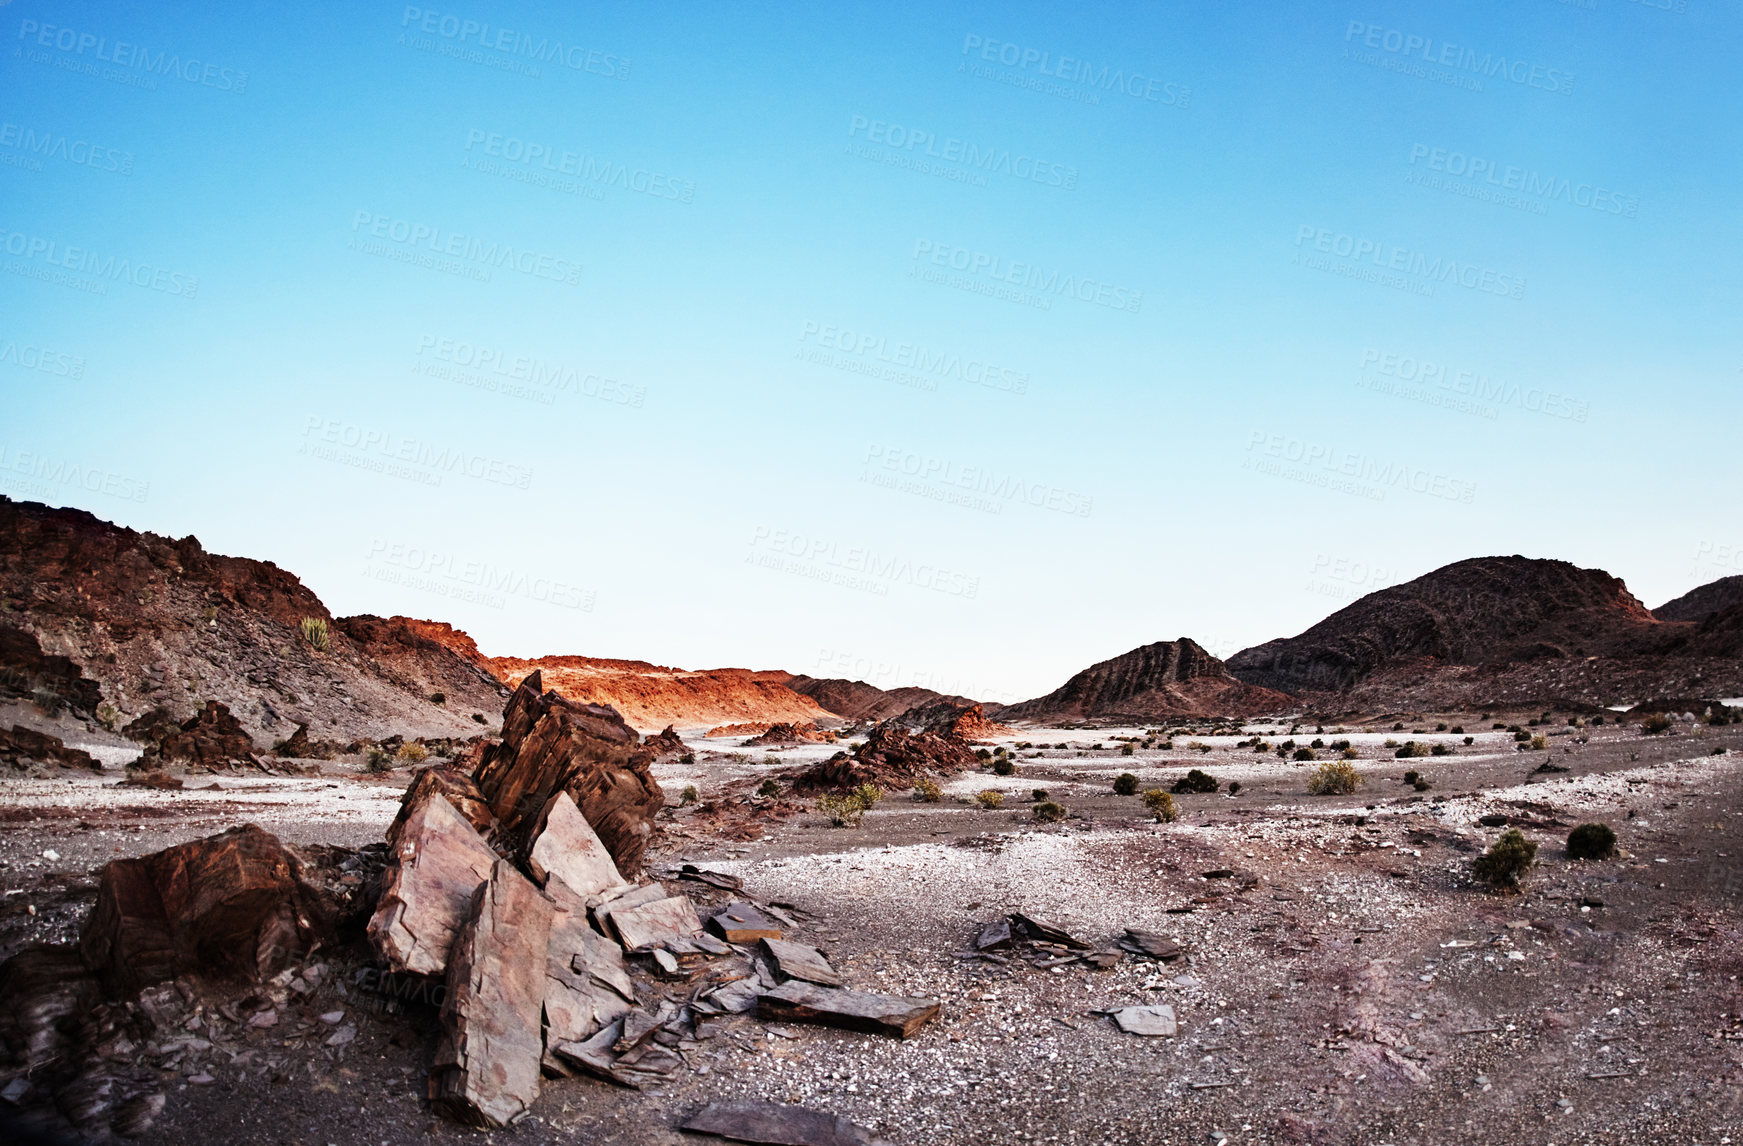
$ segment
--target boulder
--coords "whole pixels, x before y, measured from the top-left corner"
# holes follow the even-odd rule
[[[487,1129],[505,1126],[524,1116],[538,1095],[544,1046],[541,1025],[547,987],[547,951],[553,913],[553,903],[507,861],[497,861],[487,881],[474,893],[469,914],[453,945],[441,1014],[442,1030],[430,1079],[429,1095],[434,1108],[465,1124]]]
[[[12,697],[36,700],[49,708],[63,706],[90,717],[103,700],[98,682],[85,678],[80,666],[67,657],[44,653],[35,634],[12,626],[0,626],[0,697]]]
[[[761,994],[757,1001],[758,1016],[764,1020],[809,1022],[870,1033],[886,1034],[901,1038],[911,1035],[940,1012],[939,1002],[920,998],[896,997],[842,989],[831,989],[797,979],[792,979],[780,986]]]
[[[626,884],[611,856],[567,792],[561,790],[549,802],[528,859],[528,868],[535,881],[543,887],[553,876],[582,897],[595,895]]]
[[[743,747],[794,745],[812,742],[823,742],[833,739],[829,734],[819,729],[813,722],[790,723],[778,722],[771,725],[763,732],[745,741]]]
[[[410,806],[393,841],[392,860],[384,876],[381,898],[367,929],[372,944],[393,971],[428,975],[441,974],[448,966],[450,947],[472,908],[474,892],[490,878],[498,858],[487,843],[433,783],[424,787],[422,796]]]
[[[252,739],[225,705],[215,700],[208,700],[202,709],[171,732],[164,733],[146,752],[146,756],[167,760],[182,760],[195,765],[211,768],[227,768],[237,762],[257,763]],[[141,722],[136,721],[127,728],[129,736]]]
[[[643,742],[643,747],[649,751],[657,758],[667,755],[685,752],[689,750],[676,733],[673,725],[669,725],[658,735],[647,737]]]
[[[402,799],[400,811],[387,831],[386,838],[392,845],[411,813],[432,795],[438,795],[449,803],[481,834],[488,832],[494,823],[494,816],[470,775],[460,769],[445,765],[437,765],[418,771]]]
[[[850,755],[840,752],[801,773],[794,781],[795,791],[848,790],[870,782],[882,788],[900,790],[912,788],[915,780],[923,776],[957,772],[977,767],[978,761],[965,742],[928,732],[914,732],[893,721],[874,726],[865,742]]]
[[[638,870],[653,828],[653,816],[664,805],[664,795],[648,769],[654,754],[639,744],[639,737],[610,706],[573,703],[554,692],[542,692],[541,674],[535,670],[522,681],[505,707],[501,742],[487,749],[474,779],[498,820],[496,840],[518,860],[526,860],[544,823],[546,809],[557,792],[566,792],[604,845],[621,874],[632,875]]]
[[[79,940],[84,959],[113,989],[134,990],[190,971],[256,980],[268,977],[335,937],[339,908],[325,892],[304,878],[304,860],[274,836],[251,824],[136,859],[113,860],[102,869],[96,901]]]
[[[10,731],[0,730],[0,762],[21,769],[32,763],[50,764],[99,771],[102,767],[95,758],[80,749],[68,748],[60,738],[15,724]]]

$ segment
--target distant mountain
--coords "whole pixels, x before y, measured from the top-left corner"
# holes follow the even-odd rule
[[[427,634],[438,626],[405,618],[334,618],[320,599],[293,575],[268,562],[208,553],[193,536],[175,540],[110,524],[82,511],[0,498],[0,592],[9,625],[33,636],[45,654],[68,658],[126,720],[161,705],[184,719],[212,698],[226,704],[263,751],[305,722],[312,737],[342,740],[364,737],[467,736],[483,731],[472,712],[495,726],[507,692],[489,671]],[[299,632],[305,618],[326,624],[328,648],[320,652]],[[27,642],[0,643],[28,658]],[[8,664],[0,672],[41,672]]]
[[[879,721],[902,715],[912,709],[942,701],[962,706],[975,704],[970,698],[943,694],[922,687],[908,686],[885,690],[864,682],[833,678],[815,678],[798,674],[786,682],[789,688],[810,697],[830,713],[852,721]]]
[[[793,675],[783,671],[734,668],[687,670],[640,661],[565,655],[533,658],[499,657],[488,661],[495,673],[512,686],[533,671],[542,671],[544,686],[575,702],[612,705],[632,727],[645,732],[666,727],[691,728],[740,723],[802,723],[828,719],[832,714],[812,699],[787,687]]]
[[[1141,721],[1170,717],[1246,716],[1286,712],[1297,706],[1293,698],[1273,689],[1244,682],[1231,674],[1223,663],[1188,638],[1150,644],[1084,669],[1051,694],[992,711],[989,715],[997,721],[1051,722],[1067,720],[1128,718]]]
[[[1345,711],[1382,712],[1413,708],[1543,704],[1607,705],[1655,695],[1734,695],[1743,690],[1743,662],[1738,662],[1734,634],[1721,623],[1705,629],[1692,623],[1659,620],[1614,575],[1562,561],[1509,556],[1461,560],[1409,582],[1366,595],[1293,638],[1278,639],[1235,654],[1227,666],[1235,676],[1254,685],[1287,691]]]
[[[1661,621],[1701,621],[1713,614],[1734,606],[1743,605],[1743,575],[1733,575],[1700,586],[1654,610],[1653,615]]]

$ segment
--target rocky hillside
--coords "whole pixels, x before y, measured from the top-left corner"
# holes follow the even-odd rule
[[[1231,675],[1223,663],[1188,638],[1170,642],[1159,642],[1141,647],[1081,671],[1052,693],[994,711],[991,716],[998,721],[1048,722],[1089,719],[1130,719],[1142,721],[1168,717],[1228,716],[1237,717],[1286,712],[1297,706],[1293,698],[1269,688],[1243,682]]]
[[[1716,613],[1735,606],[1743,605],[1743,575],[1733,575],[1705,584],[1653,610],[1653,616],[1662,621],[1682,621],[1699,622]]]
[[[487,670],[430,636],[429,623],[402,618],[333,618],[321,600],[292,574],[268,562],[208,553],[193,536],[176,540],[111,525],[86,512],[0,498],[0,590],[6,624],[35,638],[44,654],[73,662],[124,722],[161,705],[185,719],[213,698],[226,704],[263,751],[305,722],[314,737],[342,740],[393,736],[467,736],[481,731],[473,712],[494,725],[507,692]],[[326,649],[315,649],[300,630],[305,617],[326,625]],[[0,670],[18,675],[42,669],[4,665]],[[2,645],[30,652],[16,638]]]
[[[924,687],[908,686],[885,690],[864,682],[835,678],[815,678],[798,674],[786,682],[788,688],[810,697],[825,709],[837,716],[856,722],[876,722],[902,715],[912,709],[942,701],[957,705],[975,704],[969,698],[942,694]]]
[[[1512,556],[1473,559],[1449,565],[1415,580],[1369,594],[1296,636],[1243,650],[1229,660],[1229,671],[1250,684],[1292,692],[1335,711],[1384,712],[1410,709],[1549,704],[1609,705],[1652,696],[1737,695],[1743,688],[1738,617],[1713,613],[1702,622],[1661,620],[1632,595],[1618,577],[1565,562]]]
[[[513,686],[531,672],[541,671],[545,687],[576,703],[612,705],[632,727],[644,732],[672,725],[691,728],[740,723],[799,723],[829,720],[832,714],[810,698],[787,687],[791,674],[776,670],[761,671],[738,668],[686,670],[641,661],[568,656],[535,658],[496,657],[488,662],[498,677]]]

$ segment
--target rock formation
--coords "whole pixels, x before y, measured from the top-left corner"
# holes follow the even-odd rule
[[[1251,685],[1233,677],[1223,663],[1188,638],[1150,644],[1084,669],[1051,694],[996,710],[996,720],[1044,722],[1090,719],[1127,719],[1141,722],[1170,717],[1244,717],[1289,710],[1296,702],[1273,689]]]
[[[971,749],[962,741],[926,732],[914,732],[893,722],[886,722],[873,728],[866,741],[849,754],[842,751],[802,772],[793,782],[796,792],[849,789],[868,783],[895,790],[910,789],[919,777],[958,772],[975,767],[978,762]]]
[[[916,707],[942,701],[963,705],[975,703],[967,697],[945,695],[927,688],[908,686],[885,690],[864,682],[837,678],[817,678],[798,674],[785,681],[788,688],[811,698],[830,713],[851,721],[873,723],[897,716]]]
[[[691,727],[747,722],[814,721],[831,716],[814,701],[787,688],[791,673],[733,668],[686,670],[639,661],[569,656],[537,658],[496,658],[490,662],[498,677],[512,685],[536,670],[551,690],[576,703],[611,706],[633,728],[650,731],[674,724]]]
[[[1712,615],[1734,606],[1743,605],[1743,575],[1733,575],[1704,584],[1652,610],[1654,616],[1661,621],[1675,621],[1702,622]]]

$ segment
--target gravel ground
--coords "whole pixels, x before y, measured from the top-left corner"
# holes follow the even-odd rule
[[[446,1138],[509,1142],[678,1142],[675,1123],[706,1100],[754,1096],[830,1109],[894,1142],[1273,1143],[1743,1143],[1743,988],[1739,924],[1743,731],[1685,726],[1662,738],[1611,727],[1554,739],[1548,752],[1515,752],[1505,733],[1448,736],[1352,731],[1366,785],[1352,797],[1307,797],[1303,765],[1233,747],[1236,736],[1199,737],[1212,751],[1115,750],[1123,730],[1024,730],[999,742],[1069,743],[1066,749],[1018,749],[1018,774],[957,777],[937,805],[891,793],[855,828],[833,828],[809,810],[764,816],[727,798],[833,749],[822,745],[769,753],[711,742],[659,774],[671,795],[694,782],[709,806],[669,810],[650,866],[687,859],[742,876],[750,893],[802,909],[798,938],[821,946],[853,987],[940,999],[943,1016],[907,1042],[737,1018],[684,1054],[691,1071],[659,1092],[630,1092],[586,1079],[549,1082],[531,1119],[486,1136],[434,1120],[420,1096],[435,1029],[428,1009],[393,1015],[348,983],[366,955],[345,950],[306,1010],[343,1016],[356,1037],[337,1046],[200,1019],[212,1048],[164,1073],[169,1103],[143,1142],[400,1143]],[[102,862],[253,821],[295,842],[357,845],[380,837],[405,779],[376,781],[331,766],[325,776],[290,779],[217,777],[221,792],[163,793],[105,787],[114,777],[0,782],[0,954],[74,933]],[[979,925],[1013,909],[1044,917],[1099,945],[1133,925],[1174,936],[1189,954],[1171,964],[1128,960],[1108,971],[962,958]],[[1477,819],[1503,814],[1541,846],[1520,894],[1498,894],[1470,882],[1469,861],[1501,831]],[[1182,795],[1179,822],[1148,823],[1138,798],[1112,795],[1112,777],[1130,769],[1148,788],[1192,767],[1243,783],[1241,795]],[[1160,1040],[1122,1034],[1098,1011],[1152,1001],[1176,1007],[1180,1034]],[[1590,818],[1614,824],[1624,852],[1614,860],[1573,864],[1561,850],[1568,828]],[[1455,756],[1394,760],[1385,738],[1445,740]],[[1037,826],[1025,809],[1036,787],[1073,809],[1064,824]],[[987,786],[1009,793],[997,812],[959,801]],[[1417,794],[1398,778],[1420,770],[1435,786]],[[1547,760],[1569,772],[1533,774]]]

